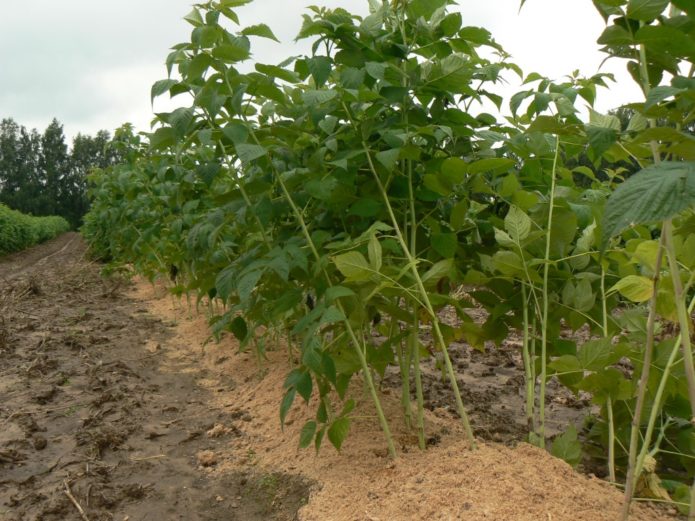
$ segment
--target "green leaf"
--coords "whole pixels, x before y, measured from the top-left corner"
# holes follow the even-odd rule
[[[310,106],[313,105],[319,105],[331,100],[335,98],[338,93],[334,90],[308,90],[302,93],[302,97],[305,104]]]
[[[377,161],[381,164],[390,172],[394,169],[398,161],[401,149],[399,148],[378,152],[376,156]]]
[[[603,220],[603,232],[602,249],[605,249],[608,239],[620,233],[630,226],[659,221],[672,217],[695,204],[695,162],[663,162],[647,168],[630,177],[615,190],[607,202]]]
[[[163,80],[159,80],[152,85],[151,92],[151,103],[153,103],[154,99],[159,96],[169,91],[171,87],[179,83],[175,80],[171,79],[167,79]]]
[[[669,4],[669,0],[629,0],[627,7],[627,15],[630,19],[645,21],[651,21],[657,18],[666,8]]]
[[[319,325],[327,325],[332,324],[338,322],[343,322],[346,318],[344,314],[335,306],[329,306],[322,315],[319,321]]]
[[[250,54],[250,50],[242,46],[228,43],[215,47],[212,52],[212,55],[216,58],[226,62],[235,63],[249,58]]]
[[[452,259],[444,259],[434,264],[422,277],[422,282],[425,283],[431,282],[436,283],[441,279],[450,275],[452,270],[454,269],[454,264]]]
[[[492,263],[495,269],[504,275],[515,277],[524,274],[523,266],[523,262],[517,253],[505,250],[497,251],[492,258]]]
[[[613,358],[612,338],[602,338],[600,339],[587,341],[578,350],[577,357],[583,370],[588,371],[597,371],[603,369],[612,362]]]
[[[552,447],[550,451],[552,455],[565,461],[573,467],[577,466],[581,460],[581,444],[578,440],[577,429],[571,424],[564,433],[556,437],[553,441]]]
[[[611,115],[604,115],[590,109],[590,125],[601,128],[609,129],[617,131],[621,131],[621,123],[619,119],[615,116]]]
[[[430,240],[432,247],[438,254],[447,259],[453,258],[454,257],[458,247],[458,241],[456,233],[433,233]]]
[[[326,290],[325,294],[325,298],[327,302],[332,302],[339,298],[344,297],[350,297],[355,295],[354,291],[346,287],[342,286],[332,286]]]
[[[300,376],[295,384],[295,388],[300,395],[305,401],[305,402],[309,402],[312,393],[313,385],[312,378],[310,373],[305,371]]]
[[[300,80],[297,74],[292,71],[283,68],[278,66],[257,63],[255,66],[256,71],[269,76],[281,79],[289,83],[298,83]]]
[[[281,425],[284,426],[285,420],[288,413],[293,403],[294,399],[296,395],[296,389],[292,386],[286,393],[282,400],[280,408],[280,417]]]
[[[368,254],[370,263],[376,272],[380,271],[382,266],[382,247],[378,239],[374,233],[370,238],[368,246]]]
[[[408,17],[416,19],[422,17],[429,20],[436,10],[447,4],[447,0],[411,0],[407,5],[407,11]]]
[[[238,156],[241,162],[245,165],[252,161],[261,157],[267,154],[265,148],[259,145],[251,144],[239,144],[235,147]]]
[[[279,43],[281,43],[274,34],[268,25],[261,23],[263,24],[253,25],[245,28],[240,32],[244,35],[249,36],[256,36],[265,38],[273,40]]]
[[[204,25],[204,21],[198,9],[194,8],[185,16],[184,15],[184,20],[188,21],[192,25],[196,27]]]
[[[669,86],[658,86],[651,89],[650,90],[646,98],[644,109],[647,110],[653,106],[658,104],[662,101],[683,91],[683,89],[673,87]]]
[[[548,366],[556,372],[556,377],[565,385],[571,388],[575,387],[582,379],[583,375],[583,370],[577,357],[573,355],[563,355],[549,362]]]
[[[328,437],[333,446],[340,452],[342,445],[348,434],[350,426],[350,419],[347,417],[341,417],[334,421],[328,430]]]
[[[359,281],[363,281],[367,280],[372,276],[373,272],[367,260],[361,253],[355,251],[351,251],[337,256],[332,259],[338,269],[348,280]]]
[[[329,78],[332,66],[332,60],[325,56],[316,56],[306,60],[310,72],[315,82],[317,87],[322,87]]]
[[[368,74],[373,78],[379,80],[383,80],[385,77],[385,71],[387,67],[386,63],[377,62],[367,62],[365,65],[365,69]]]
[[[248,334],[248,327],[246,322],[241,316],[237,316],[230,322],[229,329],[238,340],[243,342],[247,338]]]
[[[532,222],[526,213],[516,206],[512,205],[509,210],[504,220],[505,228],[512,240],[520,242],[527,238],[531,232]]]
[[[317,423],[313,420],[308,420],[304,425],[300,433],[299,447],[303,449],[309,446],[313,440],[317,429]]]
[[[468,172],[471,174],[476,174],[486,172],[493,172],[498,173],[503,172],[515,165],[515,161],[507,158],[488,158],[479,160],[468,165]]]
[[[644,302],[650,299],[653,294],[653,281],[647,277],[634,275],[628,275],[620,280],[608,290],[608,294],[617,291],[626,298],[634,302]]]
[[[447,15],[441,22],[440,27],[444,36],[451,37],[455,35],[461,28],[462,24],[462,17],[461,13],[455,12]]]

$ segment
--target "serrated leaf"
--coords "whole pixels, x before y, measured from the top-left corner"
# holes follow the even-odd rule
[[[313,420],[308,420],[304,425],[300,433],[299,447],[303,449],[309,446],[313,440],[316,433],[317,427],[317,423]]]
[[[450,259],[454,257],[458,247],[458,241],[456,233],[433,233],[430,238],[431,246],[438,254],[447,259]]]
[[[422,277],[422,282],[425,283],[432,282],[436,282],[445,277],[449,276],[449,275],[454,267],[453,259],[444,259],[434,264]]]
[[[581,460],[581,444],[578,440],[577,430],[574,425],[570,425],[565,432],[554,439],[551,450],[552,455],[565,461],[573,467],[577,466]]]
[[[267,152],[263,146],[252,144],[239,144],[235,146],[238,157],[243,164],[247,164],[252,161],[266,155]]]
[[[171,79],[166,79],[164,80],[160,80],[154,83],[151,88],[151,103],[153,103],[154,99],[159,96],[169,91],[171,87],[179,83],[175,80]]]
[[[529,216],[524,211],[512,204],[504,220],[505,228],[512,240],[520,242],[527,238],[531,232],[532,222]]]
[[[683,89],[673,87],[669,86],[656,86],[658,87],[651,88],[646,98],[644,110],[647,110],[655,105],[659,104],[660,102],[681,92],[683,92]]]
[[[399,148],[383,151],[376,153],[376,158],[378,162],[384,166],[387,170],[389,172],[393,171],[398,161],[401,149]]]
[[[315,56],[306,60],[309,71],[312,76],[317,87],[322,87],[329,78],[332,66],[332,60],[325,56]]]
[[[256,36],[265,38],[273,40],[279,43],[281,43],[274,34],[268,25],[263,23],[254,25],[244,28],[240,33],[247,36]]]
[[[350,426],[350,419],[347,417],[341,417],[334,421],[332,425],[329,427],[327,435],[333,446],[339,451],[348,434]]]
[[[248,334],[248,327],[245,320],[241,317],[237,315],[232,321],[229,326],[230,330],[237,339],[242,342],[247,338]]]
[[[588,371],[598,371],[610,364],[613,358],[612,338],[602,338],[600,339],[587,341],[578,350],[577,357],[583,370]]]
[[[313,384],[311,374],[305,371],[301,375],[295,385],[295,387],[300,396],[306,401],[304,402],[309,402],[312,392],[313,388]]]
[[[327,102],[333,99],[337,96],[337,92],[334,90],[308,90],[304,92],[303,91],[302,96],[303,100],[306,105],[319,105]]]
[[[280,408],[280,417],[281,425],[284,426],[285,420],[288,413],[294,401],[296,394],[296,389],[293,387],[288,390],[282,400]]]
[[[695,162],[663,162],[641,170],[618,186],[608,199],[603,220],[603,232],[602,249],[605,249],[608,239],[620,233],[630,226],[652,222],[657,222],[674,216],[683,210],[695,204]]]
[[[281,79],[289,83],[298,83],[300,80],[296,73],[278,66],[257,63],[255,66],[256,71],[269,76]]]
[[[630,19],[645,21],[651,21],[658,17],[669,5],[669,0],[629,0],[627,7],[627,15]]]
[[[350,297],[355,295],[354,291],[346,287],[342,286],[332,286],[326,290],[325,294],[325,298],[327,302],[332,302],[339,298],[344,297]]]
[[[369,261],[376,272],[380,271],[382,266],[382,247],[378,239],[374,233],[370,238],[368,245],[368,251]]]
[[[626,298],[634,302],[644,302],[650,299],[653,294],[653,284],[652,280],[644,276],[628,275],[619,281],[609,289],[608,293],[618,292]]]
[[[355,251],[351,251],[334,257],[333,260],[337,268],[347,279],[357,281],[363,281],[367,280],[372,276],[373,272],[367,260],[361,253]]]

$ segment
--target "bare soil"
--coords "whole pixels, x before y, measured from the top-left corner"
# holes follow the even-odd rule
[[[622,499],[620,491],[592,475],[583,475],[541,449],[519,442],[525,431],[521,409],[523,380],[514,337],[501,348],[479,353],[460,343],[452,351],[480,444],[477,451],[470,450],[452,408],[451,397],[434,364],[426,368],[428,451],[418,451],[415,436],[404,428],[393,374],[381,382],[382,399],[399,447],[399,459],[390,461],[372,406],[356,378],[350,392],[359,401],[350,434],[340,454],[326,443],[320,454],[297,448],[299,430],[316,409],[296,401],[283,432],[277,418],[284,377],[290,368],[284,346],[271,347],[260,371],[254,355],[240,351],[234,338],[210,343],[206,317],[171,297],[165,285],[101,279],[99,266],[85,260],[81,238],[70,233],[50,243],[0,261],[0,521],[84,521],[77,504],[89,521],[202,520],[399,521],[419,520],[570,521],[612,521],[618,518]],[[588,407],[584,400],[573,404],[559,387],[551,392],[550,411],[557,433],[569,422],[580,422]],[[633,507],[632,521],[671,521],[677,518],[673,509],[640,504]]]
[[[171,353],[169,345],[175,330],[172,323],[150,314],[143,304],[123,295],[124,281],[101,279],[99,266],[85,259],[85,246],[78,234],[67,234],[46,244],[0,259],[0,520],[5,521],[125,521],[166,520],[223,521],[291,520],[306,501],[312,483],[304,477],[278,471],[266,472],[251,465],[240,464],[225,472],[210,472],[218,463],[215,450],[245,436],[244,426],[251,418],[235,406],[213,405],[212,392],[229,393],[236,381],[229,375],[214,390],[201,383],[208,376],[195,351]]]

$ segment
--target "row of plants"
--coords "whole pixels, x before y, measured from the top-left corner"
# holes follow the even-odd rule
[[[251,0],[221,0],[198,4],[185,19],[193,26],[190,41],[176,45],[167,59],[169,77],[153,85],[152,98],[165,94],[189,100],[180,109],[156,115],[158,126],[146,136],[120,131],[125,163],[93,174],[93,206],[82,229],[96,253],[151,277],[170,276],[178,294],[223,303],[223,313],[210,306],[212,333],[230,333],[262,360],[265,349],[284,339],[291,364],[280,409],[281,423],[296,400],[317,397],[318,409],[301,431],[300,446],[320,448],[326,437],[339,450],[348,433],[356,397],[349,394],[349,381],[359,373],[372,401],[391,456],[396,456],[389,419],[383,413],[376,385],[390,365],[400,373],[403,416],[424,450],[426,435],[421,372],[423,358],[436,356],[451,387],[459,417],[473,449],[476,443],[449,354],[449,344],[461,340],[478,349],[504,341],[511,329],[521,332],[529,442],[546,445],[546,386],[553,377],[574,392],[589,392],[601,411],[584,426],[581,446],[574,426],[554,441],[551,451],[576,465],[584,453],[605,462],[610,481],[626,484],[626,517],[634,491],[688,508],[695,471],[695,380],[690,342],[694,274],[695,139],[689,131],[695,119],[695,23],[690,2],[653,0],[594,0],[608,27],[598,40],[609,57],[623,60],[646,96],[611,116],[592,110],[599,89],[614,81],[605,73],[586,78],[574,73],[559,83],[535,73],[525,76],[485,28],[468,26],[447,0],[370,1],[370,15],[363,18],[341,9],[310,8],[298,37],[312,40],[312,53],[274,65],[255,63],[252,72],[242,73],[239,65],[251,58],[251,38],[276,38],[267,24],[240,28],[235,8]],[[493,90],[506,73],[520,75],[526,88],[506,102]],[[487,309],[486,322],[476,324],[465,310],[475,306]],[[444,324],[440,318],[445,307],[457,313],[458,324]],[[501,120],[483,109],[493,105],[508,115]],[[589,106],[589,122],[580,119],[582,106]]]
[[[52,238],[69,230],[71,225],[63,218],[55,216],[43,217],[30,216],[11,209],[4,205],[0,204],[0,256],[13,252],[19,251]]]

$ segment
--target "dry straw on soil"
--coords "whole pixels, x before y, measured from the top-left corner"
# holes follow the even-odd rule
[[[283,433],[280,428],[278,414],[283,382],[288,366],[285,349],[270,352],[261,378],[254,356],[239,352],[235,340],[227,338],[220,344],[206,343],[209,335],[205,318],[193,315],[184,305],[174,304],[164,289],[140,282],[133,291],[132,296],[147,303],[150,312],[166,320],[177,322],[173,350],[203,350],[202,361],[211,373],[225,373],[234,379],[236,386],[214,393],[220,406],[244,407],[254,419],[245,426],[245,437],[236,441],[218,458],[219,464],[208,472],[223,472],[251,463],[268,471],[282,471],[301,474],[317,483],[307,505],[298,512],[300,521],[491,520],[498,521],[612,521],[619,517],[622,493],[607,483],[578,473],[565,463],[542,450],[523,443],[514,448],[482,442],[478,451],[469,450],[458,422],[446,411],[427,412],[428,434],[440,434],[440,441],[424,453],[419,451],[412,435],[400,428],[398,397],[391,393],[382,397],[400,445],[400,457],[395,462],[388,459],[378,423],[367,398],[360,398],[356,419],[340,454],[326,444],[318,457],[310,450],[297,450],[299,429],[314,409],[295,403]],[[635,506],[631,519],[635,521],[674,520],[668,511],[641,504]]]

